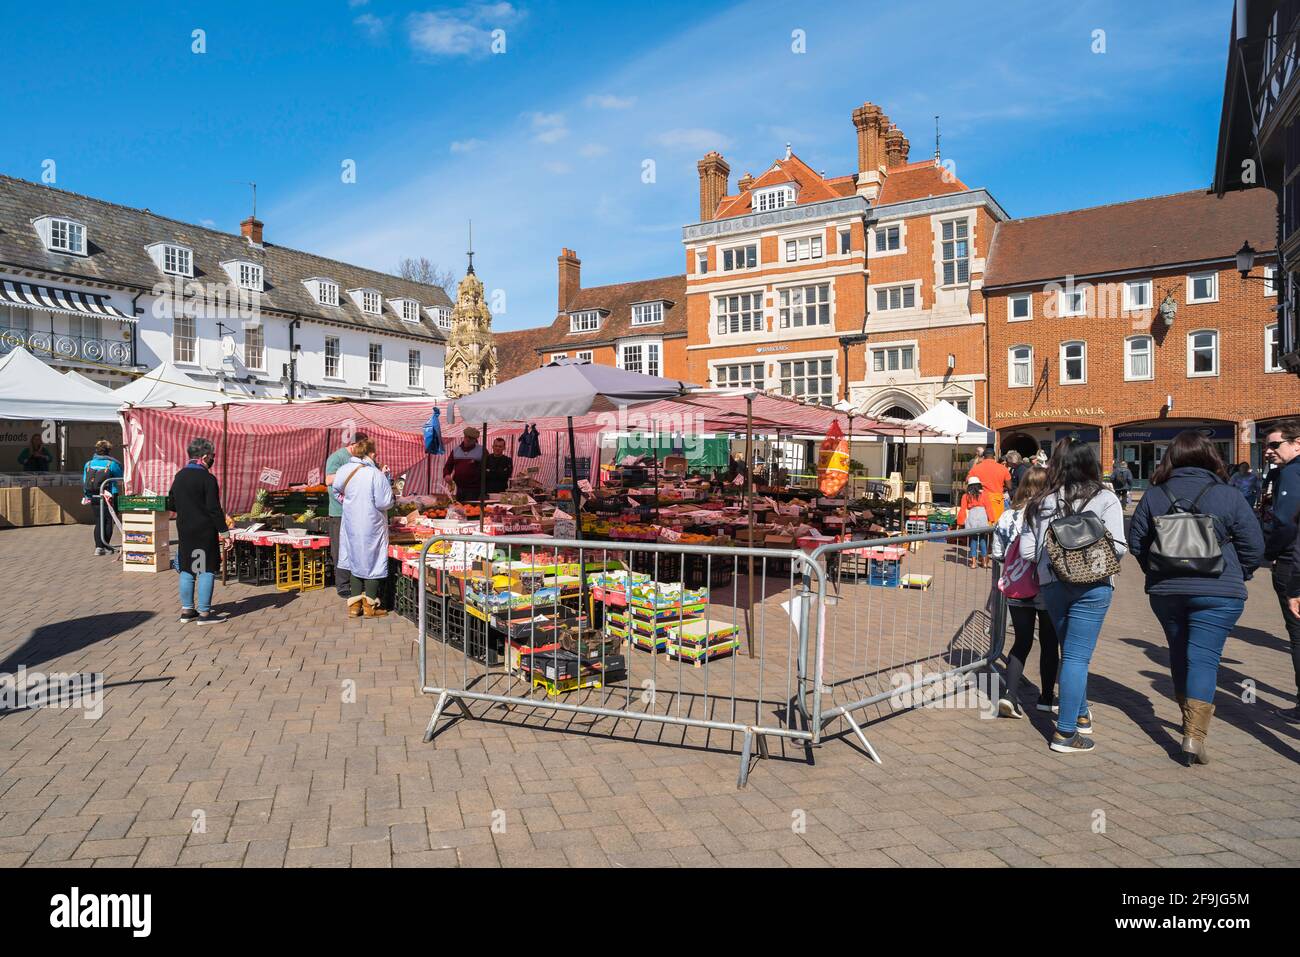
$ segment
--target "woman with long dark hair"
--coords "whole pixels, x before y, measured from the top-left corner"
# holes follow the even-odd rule
[[[1205,742],[1213,712],[1218,668],[1226,639],[1242,613],[1247,595],[1245,582],[1264,559],[1264,542],[1261,528],[1244,496],[1225,481],[1229,475],[1212,442],[1199,432],[1187,430],[1174,437],[1134,513],[1129,534],[1129,546],[1146,575],[1146,592],[1152,609],[1165,632],[1170,651],[1170,664],[1175,696],[1182,711],[1182,757],[1188,766],[1208,763]],[[1162,521],[1166,516],[1181,514],[1209,516],[1220,559],[1215,561],[1215,549],[1207,535],[1199,549],[1189,546],[1188,536],[1177,532],[1188,520]]]
[[[1054,520],[1088,512],[1101,520],[1116,558],[1126,553],[1123,513],[1118,497],[1102,484],[1099,460],[1089,444],[1066,438],[1056,443],[1048,468],[1047,488],[1028,501],[1024,523],[1018,542],[1021,557],[1036,561],[1040,592],[1061,643],[1060,687],[1057,726],[1049,746],[1052,750],[1068,754],[1092,750],[1093,721],[1086,695],[1089,663],[1112,598],[1113,585],[1110,577],[1084,585],[1058,579],[1049,557],[1048,540]]]
[[[1037,711],[1053,712],[1053,699],[1059,665],[1059,640],[1040,593],[1030,597],[1013,597],[1004,591],[1007,605],[1014,632],[1014,643],[1007,655],[1006,688],[998,702],[998,716],[1016,718],[1024,716],[1019,704],[1019,691],[1025,663],[1032,647],[1037,623],[1040,644],[1039,659],[1040,684]],[[1023,471],[1010,507],[1003,514],[996,525],[992,541],[992,556],[999,561],[1006,560],[1023,527],[1026,503],[1047,487],[1047,470],[1037,465]],[[1013,564],[1018,564],[1023,560],[1016,554]],[[1036,576],[1033,569],[1025,568],[1026,573]]]

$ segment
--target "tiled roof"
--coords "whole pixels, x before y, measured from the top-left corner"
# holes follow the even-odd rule
[[[579,346],[588,343],[598,343],[626,336],[686,334],[686,275],[677,276],[635,281],[581,289],[577,292],[566,313],[558,315],[544,344],[548,347]],[[632,327],[632,304],[665,300],[663,323]],[[605,311],[599,330],[570,334],[569,313],[595,309]]]
[[[1258,188],[1228,193],[1221,198],[1200,190],[998,223],[984,276],[984,288],[1059,279],[1068,276],[1085,276],[1231,258],[1246,239],[1261,253],[1276,249],[1276,199],[1270,190]]]
[[[935,165],[933,159],[928,159],[890,169],[884,178],[875,205],[884,205],[926,198],[933,196],[968,191],[968,187],[953,175],[950,180],[945,180],[946,168]]]
[[[794,181],[798,186],[797,204],[804,204],[855,195],[857,191],[856,177],[852,175],[824,178],[796,156],[779,160],[747,189],[736,195],[724,197],[719,204],[715,218],[724,218],[752,212],[752,195],[754,190]],[[933,158],[889,169],[882,177],[880,193],[874,205],[887,205],[944,194],[967,191],[968,187],[955,177],[945,181],[945,168],[935,166]]]
[[[795,155],[775,161],[772,166],[755,180],[749,189],[737,195],[724,197],[719,204],[714,218],[723,218],[751,212],[753,191],[793,181],[798,187],[796,203],[803,204],[838,198],[846,194],[829,187],[824,178]]]
[[[265,289],[259,302],[263,310],[288,312],[339,324],[440,341],[447,336],[423,310],[436,305],[450,309],[453,304],[443,289],[268,243],[259,248],[239,236],[166,218],[145,210],[131,208],[7,176],[0,176],[0,266],[67,274],[107,283],[149,288],[170,278],[159,270],[145,247],[156,242],[174,243],[192,249],[194,281],[225,284],[231,281],[221,263],[240,258],[263,265]],[[31,221],[44,214],[65,217],[82,223],[87,229],[88,253],[85,257],[48,252]],[[356,288],[376,288],[385,300],[404,298],[416,299],[422,307],[420,323],[405,322],[384,301],[382,317],[363,313],[346,292]],[[339,283],[339,307],[319,305],[302,280],[320,276]]]
[[[497,373],[499,382],[520,376],[539,366],[542,359],[535,348],[551,335],[551,326],[493,333],[493,337],[497,359]]]
[[[543,352],[563,351],[572,355],[573,351],[596,345],[611,343],[616,339],[635,336],[655,336],[676,337],[686,335],[686,275],[679,275],[579,289],[567,312],[559,313],[551,325],[495,334],[499,380],[503,381],[537,366]],[[653,301],[664,301],[664,318],[662,323],[632,326],[632,304]],[[600,329],[570,334],[570,313],[600,309],[602,315]]]

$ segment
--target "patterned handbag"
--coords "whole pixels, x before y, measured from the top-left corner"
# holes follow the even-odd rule
[[[1072,584],[1089,585],[1101,582],[1118,573],[1119,561],[1112,537],[1101,518],[1089,511],[1074,512],[1067,502],[1062,501],[1061,505],[1064,515],[1050,521],[1044,543],[1053,572],[1059,580]]]

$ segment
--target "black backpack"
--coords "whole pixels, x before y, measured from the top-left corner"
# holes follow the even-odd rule
[[[94,498],[100,494],[102,483],[112,476],[111,467],[107,465],[90,467],[86,468],[83,483],[83,492],[87,497]],[[114,491],[110,487],[110,492]]]
[[[1166,490],[1160,489],[1171,502],[1165,514],[1152,517],[1153,538],[1146,561],[1150,571],[1169,576],[1185,576],[1189,575],[1215,577],[1220,576],[1225,568],[1222,547],[1215,516],[1199,512],[1198,505],[1204,494],[1220,483],[1211,480],[1185,509],[1180,500],[1172,498]]]

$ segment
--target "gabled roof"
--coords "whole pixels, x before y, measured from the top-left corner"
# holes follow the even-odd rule
[[[746,189],[736,195],[726,196],[720,201],[714,218],[724,218],[753,212],[752,197],[754,191],[792,181],[799,187],[795,204],[800,205],[856,195],[857,189],[856,176],[850,175],[826,178],[814,170],[793,153],[790,157],[778,160]],[[877,206],[904,202],[939,195],[967,191],[969,187],[934,163],[933,158],[888,169],[883,175],[880,192],[874,202]]]
[[[686,275],[679,275],[579,289],[566,312],[559,313],[550,325],[495,334],[499,380],[503,381],[536,367],[540,363],[541,353],[566,352],[572,357],[575,351],[611,343],[616,339],[640,336],[686,336]],[[664,302],[664,320],[660,323],[632,326],[632,307],[635,303]],[[575,333],[570,333],[570,316],[574,313],[599,309],[603,314],[600,329]]]
[[[363,313],[348,296],[341,296],[338,308],[317,304],[302,281],[324,276],[338,283],[341,290],[363,287],[379,289],[386,298],[414,298],[424,306],[439,305],[451,308],[451,301],[443,289],[269,243],[257,248],[241,236],[182,222],[155,214],[0,174],[0,268],[26,269],[148,289],[171,278],[159,270],[145,247],[160,242],[179,244],[193,250],[194,282],[227,284],[230,280],[221,263],[240,259],[263,265],[265,285],[260,308],[395,334],[441,341],[447,336],[425,315],[419,323],[406,322],[394,315],[375,316]],[[31,222],[37,217],[46,214],[65,216],[87,226],[88,254],[82,257],[47,251]]]
[[[738,195],[724,197],[719,204],[714,218],[723,218],[752,212],[752,196],[754,191],[781,184],[793,182],[797,187],[796,203],[800,205],[838,198],[846,194],[830,188],[825,179],[797,156],[792,155],[778,160],[752,183],[749,189],[741,191]]]
[[[1276,196],[1268,189],[1229,192],[1221,198],[1203,190],[1199,190],[1004,222],[997,224],[984,275],[984,288],[1057,280],[1065,277],[1140,271],[1165,266],[1230,259],[1246,239],[1259,253],[1272,252],[1276,247]]]

